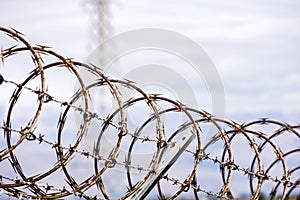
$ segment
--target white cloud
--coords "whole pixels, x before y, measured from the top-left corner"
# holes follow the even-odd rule
[[[210,1],[193,1],[189,3],[180,1],[130,1],[119,1],[112,3],[110,14],[112,18],[113,35],[134,29],[152,27],[173,30],[185,35],[195,41],[204,48],[215,64],[222,78],[225,89],[227,106],[227,116],[248,121],[254,118],[265,117],[274,117],[298,123],[300,109],[299,105],[300,100],[299,87],[300,83],[299,74],[300,30],[299,26],[300,18],[299,9],[300,3],[295,1],[259,1],[243,2],[236,0],[221,2],[216,0]],[[60,53],[66,56],[84,60],[89,52],[86,52],[90,28],[89,15],[82,7],[82,0],[57,2],[41,1],[34,0],[29,3],[24,1],[0,1],[0,13],[2,21],[2,26],[13,27],[25,33],[27,39],[34,44],[39,43],[51,46]],[[3,110],[6,106],[1,97],[1,116],[3,120],[5,114]],[[54,80],[51,84],[56,88],[60,87]],[[143,63],[147,64],[147,58],[143,58]],[[64,77],[58,77],[58,80],[64,80]],[[1,145],[0,151],[5,144]]]

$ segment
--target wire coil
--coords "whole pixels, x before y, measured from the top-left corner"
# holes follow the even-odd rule
[[[300,148],[296,144],[300,142],[299,125],[295,126],[277,121],[264,118],[258,120],[240,124],[233,121],[217,118],[204,111],[189,107],[178,101],[156,94],[148,94],[131,81],[108,78],[98,67],[70,59],[62,56],[48,47],[40,45],[33,46],[25,40],[23,34],[16,30],[0,27],[0,31],[8,36],[8,40],[18,44],[8,48],[2,48],[0,56],[4,67],[0,69],[0,88],[14,88],[12,93],[0,94],[10,98],[1,130],[0,162],[1,166],[0,179],[0,185],[1,193],[11,197],[33,199],[55,199],[75,196],[87,199],[110,199],[114,198],[125,199],[139,190],[160,163],[160,153],[175,144],[174,137],[188,131],[192,131],[196,135],[196,139],[184,153],[181,163],[188,163],[184,169],[175,163],[174,170],[160,177],[156,185],[156,194],[159,199],[182,197],[188,193],[192,198],[199,199],[201,195],[212,196],[222,199],[230,199],[235,190],[234,183],[238,175],[247,176],[250,198],[257,199],[261,194],[265,186],[269,191],[270,199],[280,198],[285,199],[299,194],[299,174],[300,170],[299,159]],[[38,147],[55,154],[56,162],[45,171],[31,173],[27,172],[18,158],[24,144],[27,148],[34,143]],[[53,69],[67,71],[75,80],[78,86],[69,99],[62,99],[48,91],[47,73]],[[24,80],[11,80],[2,70],[11,66],[6,66],[6,62],[15,57],[22,59],[24,53],[29,56],[32,62],[32,69]],[[91,101],[92,91],[103,88],[108,91],[114,102],[115,108],[105,117],[97,111]],[[32,116],[20,126],[15,125],[17,116],[22,116],[18,108],[24,93],[31,94],[37,104]],[[44,119],[44,113],[50,103],[61,111],[57,121],[57,127],[48,131],[39,132]],[[136,106],[142,104],[150,113],[143,121],[132,128],[128,124],[128,112]],[[121,170],[127,179],[121,192],[112,191],[105,176],[110,176],[114,169]],[[203,181],[204,164],[213,166],[219,169],[215,173],[220,179],[219,189],[208,187]],[[91,160],[93,170],[87,177],[79,178],[77,174],[72,173],[73,160]],[[68,143],[65,133],[74,112],[77,130],[73,130],[74,140]],[[97,130],[92,150],[83,145],[85,139],[90,132]],[[166,127],[166,120],[180,114],[182,123],[177,127]],[[214,133],[206,143],[203,142],[203,135],[208,134],[204,127],[208,125],[213,127]],[[151,150],[147,155],[147,159],[138,160],[139,151],[145,150],[147,145]],[[121,87],[138,95],[128,98],[124,98]],[[63,181],[56,185],[50,184],[52,176],[63,177]],[[281,140],[288,136],[294,145],[287,148]],[[83,71],[93,77],[91,81],[87,81],[82,75]],[[242,156],[249,157],[249,163],[245,166],[241,161]],[[173,172],[179,169],[184,171],[183,176]],[[108,137],[111,142],[108,148],[106,144]],[[207,151],[213,145],[215,150]],[[236,144],[242,140],[243,146]],[[242,151],[246,151],[248,155],[242,155]],[[113,184],[119,184],[117,179]],[[54,137],[52,130],[56,130]],[[47,161],[38,160],[42,163]]]

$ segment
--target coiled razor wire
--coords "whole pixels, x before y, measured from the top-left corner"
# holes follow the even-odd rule
[[[258,199],[264,191],[272,199],[286,199],[300,196],[299,133],[300,127],[265,118],[241,124],[231,121],[217,118],[204,111],[189,107],[178,101],[156,94],[148,94],[129,80],[110,79],[98,67],[61,56],[46,46],[38,45],[33,46],[25,40],[23,34],[14,29],[0,28],[5,38],[1,37],[1,47],[0,89],[11,88],[12,93],[8,93],[8,89],[1,93],[1,98],[10,97],[7,108],[0,107],[4,122],[0,127],[1,132],[0,161],[0,196],[23,199],[52,199],[72,197],[91,199],[128,199],[142,188],[151,175],[156,173],[161,161],[161,154],[176,143],[175,137],[191,131],[197,137],[167,172],[158,177],[155,188],[151,191],[151,197],[159,199],[190,198],[199,199],[203,196],[221,199],[235,199],[239,184],[245,184],[241,187],[249,193],[249,198]],[[66,99],[60,98],[51,93],[61,88],[48,89],[47,73],[53,69],[67,72],[75,81],[78,86],[70,97]],[[113,100],[114,108],[105,116],[95,108],[92,96],[96,89],[106,89]],[[30,66],[29,62],[23,60],[25,54],[31,61],[30,72],[24,77],[14,80],[5,73],[5,68],[9,70],[20,63]],[[142,104],[148,108],[146,116],[139,124],[129,125],[127,113],[136,106]],[[60,115],[50,121],[57,121],[57,127],[44,128],[46,117],[49,113],[45,111],[50,104],[59,109]],[[24,101],[36,105],[32,115],[26,120],[19,123],[17,119],[23,119],[22,116],[26,116]],[[33,159],[39,156],[39,152],[52,152],[55,156],[55,162],[48,164],[51,156],[47,154],[43,159]],[[167,120],[179,116],[182,122],[171,128]],[[93,149],[84,144],[85,138],[93,132]],[[137,95],[128,98],[122,94],[125,89]],[[34,98],[30,100],[20,100],[25,93]],[[40,166],[49,164],[47,170],[38,171]],[[89,74],[92,78],[87,81],[81,73]],[[72,171],[77,162],[80,173]],[[76,124],[77,129],[68,128],[70,124]],[[203,137],[209,138],[208,142],[203,143]],[[208,184],[212,182],[220,182],[212,186]],[[17,63],[9,61],[16,57]],[[214,131],[208,131],[207,125]],[[29,163],[31,167],[23,167]],[[71,140],[65,135],[71,135]],[[250,163],[244,164],[245,159]],[[88,170],[84,170],[88,163]],[[33,172],[32,168],[39,168]],[[26,157],[25,163],[22,157]]]

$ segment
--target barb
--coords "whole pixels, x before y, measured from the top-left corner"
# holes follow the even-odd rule
[[[257,199],[263,193],[268,192],[271,199],[286,199],[299,195],[300,185],[298,175],[300,170],[299,159],[300,149],[298,144],[300,137],[300,125],[292,125],[265,118],[241,124],[228,120],[218,118],[204,111],[195,109],[175,100],[156,94],[148,94],[136,85],[133,80],[110,79],[100,69],[95,66],[64,57],[46,46],[42,45],[32,46],[19,31],[0,27],[0,31],[7,40],[11,40],[16,44],[9,47],[2,47],[0,54],[3,66],[0,70],[0,91],[8,100],[7,106],[1,109],[6,115],[0,128],[2,140],[0,146],[0,196],[33,199],[56,199],[70,196],[88,199],[126,199],[139,191],[160,165],[162,153],[176,146],[176,137],[189,132],[196,134],[196,139],[184,152],[178,161],[173,164],[168,172],[157,179],[156,190],[159,199],[190,198],[199,199],[202,195],[222,199],[234,199],[237,193],[234,184],[238,175],[247,178],[249,199]],[[60,96],[53,91],[60,91],[60,88],[53,88],[47,73],[53,69],[66,72],[75,79],[78,87],[69,97]],[[28,55],[32,65],[29,71],[24,70],[25,80],[11,78],[6,69],[12,69],[16,66],[9,61],[14,58],[24,59],[23,53]],[[97,111],[93,94],[95,90],[106,90],[115,107],[105,113]],[[32,172],[22,156],[26,155],[33,161],[41,152],[48,152],[43,161],[38,159],[37,164],[46,163],[48,157],[55,155],[55,162],[46,169]],[[139,124],[130,124],[127,119],[129,110],[141,105],[146,106],[150,114],[138,120]],[[22,106],[22,98],[32,98],[38,105],[28,120],[20,120],[26,106]],[[216,168],[215,175],[220,174],[219,188],[211,188],[204,182],[206,170],[212,170]],[[45,128],[45,116],[50,115],[49,108],[58,108],[57,126]],[[175,128],[164,122],[169,116],[182,114],[182,123]],[[124,90],[139,94],[132,97],[124,96]],[[211,135],[202,127],[211,126],[215,133]],[[93,141],[93,147],[84,144],[90,137]],[[77,165],[83,173],[73,172]],[[292,145],[284,144],[286,136]],[[71,120],[75,121],[76,129],[70,125]],[[205,136],[211,139],[205,143],[202,138]],[[248,163],[242,162],[241,157],[246,157]],[[87,81],[83,74],[93,77]],[[114,183],[120,190],[114,192]],[[215,150],[207,150],[214,146]]]

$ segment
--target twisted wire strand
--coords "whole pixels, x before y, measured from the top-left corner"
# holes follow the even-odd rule
[[[110,190],[110,184],[106,183],[105,176],[109,176],[112,169],[118,170],[117,166],[121,167],[126,178],[126,192],[119,194],[118,199],[125,199],[135,194],[156,171],[160,165],[162,153],[176,144],[176,136],[189,131],[196,135],[196,139],[182,154],[194,161],[187,164],[188,168],[183,170],[187,174],[184,178],[178,177],[170,172],[159,177],[156,186],[158,199],[173,199],[183,197],[188,193],[198,200],[203,195],[212,196],[219,199],[232,199],[234,177],[236,173],[248,176],[249,183],[250,199],[258,199],[266,183],[273,183],[273,188],[269,191],[270,199],[286,199],[292,196],[299,195],[300,182],[298,176],[300,168],[299,162],[295,161],[296,165],[290,165],[287,160],[299,156],[300,150],[299,145],[283,150],[278,142],[278,138],[292,135],[294,140],[300,140],[299,125],[293,125],[265,118],[241,124],[233,121],[218,118],[205,111],[192,108],[178,101],[156,94],[148,94],[130,80],[111,79],[99,68],[93,65],[80,62],[62,56],[48,47],[41,45],[32,46],[19,31],[0,27],[1,32],[18,44],[8,48],[1,48],[0,57],[4,65],[9,58],[16,58],[23,52],[29,53],[34,66],[23,81],[9,79],[0,67],[0,87],[13,86],[15,90],[10,94],[4,94],[10,97],[6,114],[1,130],[4,144],[0,146],[0,164],[6,163],[4,167],[13,169],[14,175],[0,172],[0,194],[21,199],[54,199],[72,196],[88,199],[108,199],[115,198]],[[45,144],[50,152],[54,152],[56,156],[56,163],[45,172],[40,172],[30,177],[23,167],[23,163],[18,160],[19,149],[27,142],[34,142],[39,145]],[[75,79],[78,85],[70,99],[60,99],[47,89],[47,72],[54,68],[60,70],[66,69]],[[39,103],[32,118],[20,128],[14,126],[14,116],[18,115],[15,110],[24,90],[32,94]],[[45,129],[42,134],[37,131],[42,120],[41,115],[47,104],[51,104],[61,109],[56,129],[56,140],[46,139],[49,134]],[[95,89],[107,88],[116,105],[105,118],[102,113],[94,111],[92,93]],[[206,189],[206,185],[201,182],[202,169],[200,164],[207,161],[210,165],[218,165],[222,184],[218,190]],[[127,112],[132,108],[141,103],[149,109],[151,114],[132,130],[129,126],[127,119]],[[88,177],[81,180],[71,171],[72,162],[75,158],[92,161],[94,171],[90,173]],[[241,138],[248,144],[251,163],[247,167],[235,160],[241,155],[236,151],[234,143]],[[64,138],[69,119],[74,113],[78,117],[78,128],[74,133],[76,137],[72,144],[65,145]],[[181,124],[170,132],[166,130],[163,118],[180,113],[183,119]],[[149,163],[141,162],[135,157],[138,153],[138,146],[147,144],[152,145],[152,152],[148,154]],[[88,150],[82,144],[86,136],[92,132],[96,132],[93,150]],[[58,173],[64,176],[64,186],[47,183],[49,179]],[[201,128],[208,124],[213,127],[215,132],[205,144],[202,140],[203,135],[210,134]],[[274,159],[267,164],[264,155],[268,148],[273,150]],[[124,96],[119,88],[124,88],[139,95],[131,97]],[[40,79],[40,84],[36,89],[28,85],[36,79]],[[206,149],[219,144],[220,151],[212,153]],[[93,77],[91,81],[87,81],[83,75],[83,71]],[[109,147],[105,144],[107,136],[113,141]],[[154,125],[151,136],[147,135],[148,129]],[[166,190],[169,186],[173,189],[170,195]],[[98,129],[93,129],[91,124],[97,124]],[[104,152],[104,148],[111,148],[109,153]],[[273,130],[264,131],[262,127],[267,127]],[[273,172],[279,167],[281,174]],[[176,162],[172,168],[181,167]],[[160,108],[161,103],[168,106]],[[96,193],[90,192],[97,188]],[[19,138],[15,139],[18,134]]]

